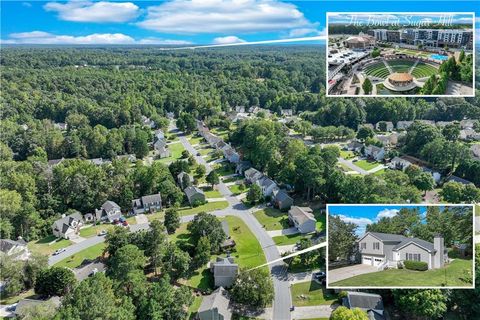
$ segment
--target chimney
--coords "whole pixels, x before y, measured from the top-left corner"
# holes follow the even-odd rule
[[[433,267],[436,268],[442,268],[444,265],[444,239],[442,235],[438,234],[437,233],[434,237],[434,248],[436,251],[435,253]]]

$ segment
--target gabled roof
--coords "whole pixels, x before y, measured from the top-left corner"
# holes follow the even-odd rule
[[[275,200],[278,201],[282,202],[286,200],[292,200],[293,202],[293,199],[288,195],[286,191],[282,189],[283,190],[274,190],[273,193]]]
[[[236,277],[238,272],[238,264],[234,263],[234,259],[231,257],[221,258],[223,257],[217,257],[216,261],[212,265],[213,269],[214,277]]]
[[[202,190],[195,186],[190,186],[186,188],[185,187],[184,191],[188,199],[189,197],[189,200],[192,196],[198,193],[202,194],[203,196],[204,192]]]
[[[200,306],[197,313],[200,313],[214,309],[218,309],[218,313],[222,315],[224,320],[230,320],[232,316],[231,310],[228,310],[229,302],[230,302],[226,291],[223,287],[220,287],[213,292],[213,293],[208,296],[204,297]]]
[[[165,140],[161,139],[157,139],[154,144],[154,148],[157,149],[165,148],[167,144],[166,144]]]
[[[119,205],[112,201],[108,200],[104,202],[101,207],[103,207],[101,208],[107,212],[115,211],[119,211],[121,210]]]
[[[289,215],[291,215],[297,222],[301,224],[309,220],[316,220],[314,217],[312,209],[308,207],[304,207],[292,206],[290,210],[289,211]]]
[[[435,251],[434,246],[433,244],[427,241],[421,239],[415,238],[407,238],[401,242],[392,249],[393,251],[397,251],[406,246],[412,243],[423,248],[429,252],[433,252]]]
[[[402,235],[393,234],[374,232],[366,232],[358,241],[360,241],[369,234],[381,241],[390,242],[400,242],[408,238]]]
[[[143,204],[143,205],[151,203],[160,202],[161,202],[161,194],[159,193],[150,195],[143,196],[142,195],[141,200]]]
[[[67,216],[61,218],[57,220],[53,223],[56,229],[62,232],[63,233],[67,232],[71,225],[73,221],[81,222],[83,220],[83,216],[79,212],[75,212]]]
[[[381,295],[361,292],[351,292],[347,292],[346,302],[348,309],[359,308],[368,312],[371,310],[378,314],[378,315],[383,316],[379,319],[384,319],[383,315],[384,307]],[[376,319],[378,318],[373,318]]]
[[[17,247],[25,247],[26,249],[26,245],[25,241],[16,241],[9,239],[0,239],[0,251],[6,253],[8,253],[12,248]]]

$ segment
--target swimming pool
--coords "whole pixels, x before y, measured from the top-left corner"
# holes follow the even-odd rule
[[[448,56],[437,54],[431,54],[430,57],[432,59],[439,60],[443,61],[448,60]]]

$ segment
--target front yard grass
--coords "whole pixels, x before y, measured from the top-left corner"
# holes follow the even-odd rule
[[[215,165],[214,169],[216,173],[220,176],[224,176],[231,175],[235,173],[235,169],[233,165],[228,162],[222,162],[222,163]]]
[[[468,271],[471,275],[473,269],[472,260],[456,259],[444,268],[424,271],[418,271],[403,269],[393,269],[360,275],[329,284],[332,286],[341,286],[345,287],[352,286],[377,286],[381,287],[392,286],[400,287],[417,286],[453,286],[464,287],[471,286],[473,283],[468,283],[462,279]]]
[[[269,231],[274,230],[279,230],[289,228],[288,219],[287,214],[277,209],[270,208],[266,208],[255,212],[253,214],[259,222],[265,229]]]
[[[353,151],[340,150],[340,157],[342,157],[342,158],[347,160],[351,159],[355,157],[355,155]]]
[[[311,236],[300,234],[302,233],[298,233],[298,234],[289,235],[285,235],[277,236],[272,238],[276,245],[278,246],[291,245],[295,244],[303,238],[307,238]]]
[[[100,243],[90,247],[62,260],[55,264],[57,266],[62,267],[75,268],[81,265],[85,259],[92,260],[102,255],[106,245],[105,243]]]
[[[321,213],[323,212],[319,210],[315,210],[314,213],[315,219],[317,220],[316,225],[316,230],[319,231],[326,230],[326,216],[325,212]]]
[[[182,157],[182,151],[184,151],[185,150],[182,143],[180,142],[176,142],[168,145],[167,146],[171,153],[171,156],[169,157],[164,158],[157,160],[163,163],[169,163],[179,159]]]
[[[228,206],[228,202],[226,201],[217,201],[215,202],[210,202],[200,206],[192,208],[185,208],[178,211],[180,216],[194,215],[199,213],[202,212],[210,212],[227,208]]]
[[[359,161],[354,162],[354,166],[355,165],[367,171],[368,171],[378,166],[379,164],[378,162],[374,161],[363,160],[359,160]]]
[[[210,187],[205,187],[201,189],[203,190],[206,197],[207,198],[221,198],[224,196],[217,190],[213,189]]]
[[[297,283],[291,286],[291,290],[293,305],[300,307],[301,306],[331,305],[333,303],[338,299],[337,295],[333,293],[328,293],[326,287],[323,286],[315,281],[309,281],[305,282]]]
[[[241,189],[239,184],[235,184],[228,187],[230,191],[231,191],[233,195],[240,195],[240,194],[248,192],[249,188],[248,187],[244,185],[243,189]]]
[[[195,145],[199,144],[203,141],[204,141],[203,137],[199,136],[200,137],[195,136],[188,139],[188,141],[189,141],[191,145]]]
[[[86,238],[92,237],[98,235],[102,230],[106,230],[107,232],[113,228],[113,224],[99,224],[95,225],[88,225],[80,230],[80,236]]]
[[[73,243],[70,240],[62,239],[56,241],[56,237],[52,235],[51,235],[39,240],[35,240],[28,243],[28,247],[32,252],[36,252],[45,255],[50,255],[55,251],[58,249],[64,248],[69,246]],[[50,245],[48,244],[52,242],[53,241],[55,241]]]

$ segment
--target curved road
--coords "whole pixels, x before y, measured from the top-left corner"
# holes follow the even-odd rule
[[[282,258],[274,242],[249,209],[231,193],[227,186],[223,182],[219,182],[218,188],[229,204],[228,208],[211,212],[213,214],[219,216],[233,215],[242,219],[256,237],[260,244],[268,262]],[[290,290],[290,285],[286,266],[282,261],[268,265],[273,279],[274,287],[273,319],[286,320],[291,320],[290,308],[292,305]],[[65,251],[58,255],[49,257],[49,265],[52,265],[66,258],[90,247],[105,241],[105,236],[95,236],[67,247]],[[179,136],[180,140],[183,145],[195,158],[198,163],[205,165],[208,174],[213,168],[200,156],[197,156],[197,152],[184,136]],[[148,223],[130,225],[130,231],[134,232],[144,229],[148,229]],[[192,220],[194,215],[180,217],[182,222],[188,222]]]

